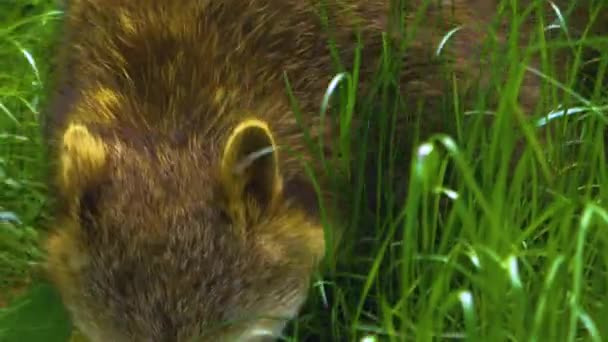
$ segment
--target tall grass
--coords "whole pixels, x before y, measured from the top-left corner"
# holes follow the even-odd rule
[[[453,79],[454,93],[446,94],[436,114],[450,130],[429,135],[418,129],[427,118],[416,115],[426,104],[404,103],[394,84],[399,59],[388,42],[376,79],[367,98],[357,93],[359,59],[337,63],[337,76],[329,87],[326,102],[334,104],[326,113],[326,120],[337,120],[343,129],[335,141],[345,161],[340,161],[345,172],[332,174],[350,209],[341,232],[339,248],[330,250],[323,269],[314,282],[310,298],[300,317],[291,324],[285,340],[365,341],[422,340],[545,341],[608,340],[608,179],[606,136],[608,97],[605,79],[608,56],[608,38],[596,37],[567,43],[577,53],[565,83],[554,81],[555,72],[549,63],[541,63],[540,70],[525,68],[525,54],[536,50],[548,57],[555,45],[542,37],[550,23],[540,21],[534,44],[524,51],[513,42],[503,54],[493,56],[492,87],[478,90],[476,107],[467,109],[455,91],[463,86]],[[46,162],[40,137],[38,113],[47,87],[46,77],[54,26],[59,16],[51,1],[20,0],[0,5],[0,341],[65,341],[70,326],[53,290],[31,276],[43,256],[37,245],[47,202],[44,183]],[[533,73],[547,80],[542,90],[544,106],[535,113],[522,113],[515,102],[524,73]],[[407,136],[395,128],[406,112],[410,121]],[[9,294],[23,286],[32,289],[17,300]],[[591,61],[579,46],[599,48]],[[496,106],[488,107],[487,100],[490,94],[501,94]],[[509,13],[517,1],[505,1],[501,11]],[[369,124],[354,130],[353,116]],[[512,158],[521,141],[526,142],[517,159]],[[337,229],[327,220],[328,238]]]
[[[38,244],[42,232],[39,228],[45,217],[45,207],[47,200],[45,181],[46,164],[39,126],[39,110],[44,98],[50,45],[54,36],[54,24],[60,17],[52,0],[12,1],[0,2],[0,341],[17,341],[66,340],[69,323],[53,289],[39,280],[37,269],[44,256]]]
[[[566,341],[607,339],[608,253],[605,248],[608,237],[606,134],[608,92],[605,75],[608,58],[607,37],[546,39],[551,23],[539,21],[533,44],[524,50],[517,42],[518,27],[514,24],[506,53],[492,55],[491,87],[479,90],[477,106],[467,109],[455,91],[461,86],[454,80],[454,94],[446,94],[442,111],[435,114],[448,122],[449,131],[427,136],[416,128],[420,120],[433,120],[415,115],[420,107],[400,101],[394,78],[396,56],[387,48],[375,88],[369,98],[356,98],[358,115],[371,124],[355,135],[360,138],[345,150],[354,152],[351,173],[351,185],[345,197],[355,199],[344,241],[317,282],[307,310],[293,326],[297,338],[331,340],[401,340]],[[516,102],[524,74],[531,73],[545,80],[541,106],[536,113],[523,113]],[[343,86],[332,93],[340,105],[332,115],[339,120],[350,118],[354,94],[350,81],[357,78],[357,60],[340,63],[353,66],[340,75]],[[555,66],[547,62],[552,53],[566,45],[574,54],[561,83],[557,81]],[[406,133],[415,143],[401,145],[395,123],[404,112],[412,116],[412,129]],[[522,20],[527,11],[513,1],[504,1],[502,9],[506,14],[520,7],[513,17]],[[540,70],[526,67],[527,55],[540,52],[543,57]],[[369,174],[362,171],[366,164],[373,164],[376,188],[369,188]],[[490,93],[501,94],[495,108],[487,105]],[[409,167],[409,179],[397,177]],[[369,199],[376,204],[369,213]],[[493,119],[488,127],[487,112]],[[595,49],[596,55],[584,53]]]

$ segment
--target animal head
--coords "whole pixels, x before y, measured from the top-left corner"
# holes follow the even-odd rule
[[[199,336],[203,340],[253,340],[279,334],[287,320],[294,317],[305,299],[313,270],[324,253],[324,240],[320,222],[283,195],[283,182],[278,150],[271,131],[265,122],[252,119],[239,123],[217,148],[194,141],[176,147],[159,143],[146,147],[130,145],[115,137],[98,133],[84,125],[71,124],[64,133],[61,142],[57,185],[58,197],[65,203],[55,222],[56,233],[47,241],[49,274],[59,289],[78,329],[92,341],[188,341]]]

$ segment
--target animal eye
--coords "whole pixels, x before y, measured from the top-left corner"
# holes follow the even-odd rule
[[[95,189],[86,189],[82,194],[80,198],[79,209],[79,218],[82,226],[86,228],[90,228],[93,224],[94,218],[97,213],[99,194]]]
[[[220,220],[224,222],[229,223],[231,222],[231,218],[229,214],[224,208],[220,209],[218,213]]]

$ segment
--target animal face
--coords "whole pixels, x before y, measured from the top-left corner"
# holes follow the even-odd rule
[[[97,134],[84,125],[72,124],[63,136],[57,185],[65,207],[57,219],[58,231],[48,242],[49,270],[75,320],[76,325],[91,341],[184,341],[201,336],[205,340],[248,340],[279,334],[287,320],[295,316],[306,296],[311,275],[324,250],[323,231],[317,220],[283,196],[283,183],[277,149],[270,130],[264,122],[252,119],[237,124],[216,154],[204,149],[195,141],[176,147],[159,141],[147,148],[130,145],[111,135]]]

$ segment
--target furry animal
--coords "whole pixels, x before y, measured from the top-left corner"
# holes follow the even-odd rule
[[[430,2],[423,13],[425,20],[416,31],[403,31],[388,0],[216,0],[70,0],[65,6],[65,20],[57,57],[56,83],[46,111],[44,132],[55,164],[51,186],[58,203],[52,233],[47,242],[49,275],[58,288],[78,330],[91,341],[185,341],[198,337],[210,341],[253,340],[278,336],[288,320],[296,316],[307,295],[312,275],[324,255],[326,243],[315,200],[315,191],[301,162],[308,161],[317,169],[319,162],[303,143],[302,125],[309,129],[313,138],[336,135],[336,127],[320,124],[319,104],[334,71],[328,40],[335,40],[342,61],[353,61],[358,31],[363,47],[360,92],[365,93],[383,50],[382,33],[387,31],[391,42],[397,42],[408,32],[412,35],[400,80],[404,96],[410,101],[427,100],[431,114],[433,100],[446,92],[444,73],[433,53],[447,31],[461,24],[464,28],[445,47],[452,73],[466,85],[482,78],[481,42],[498,4],[494,1],[464,0]],[[528,107],[535,105],[538,81],[529,77],[523,85],[521,104]],[[286,75],[304,115],[302,124],[297,122],[285,89]],[[418,0],[405,4],[405,24],[416,22],[414,13],[425,5]],[[425,120],[429,130],[440,130],[445,119],[436,115]]]

